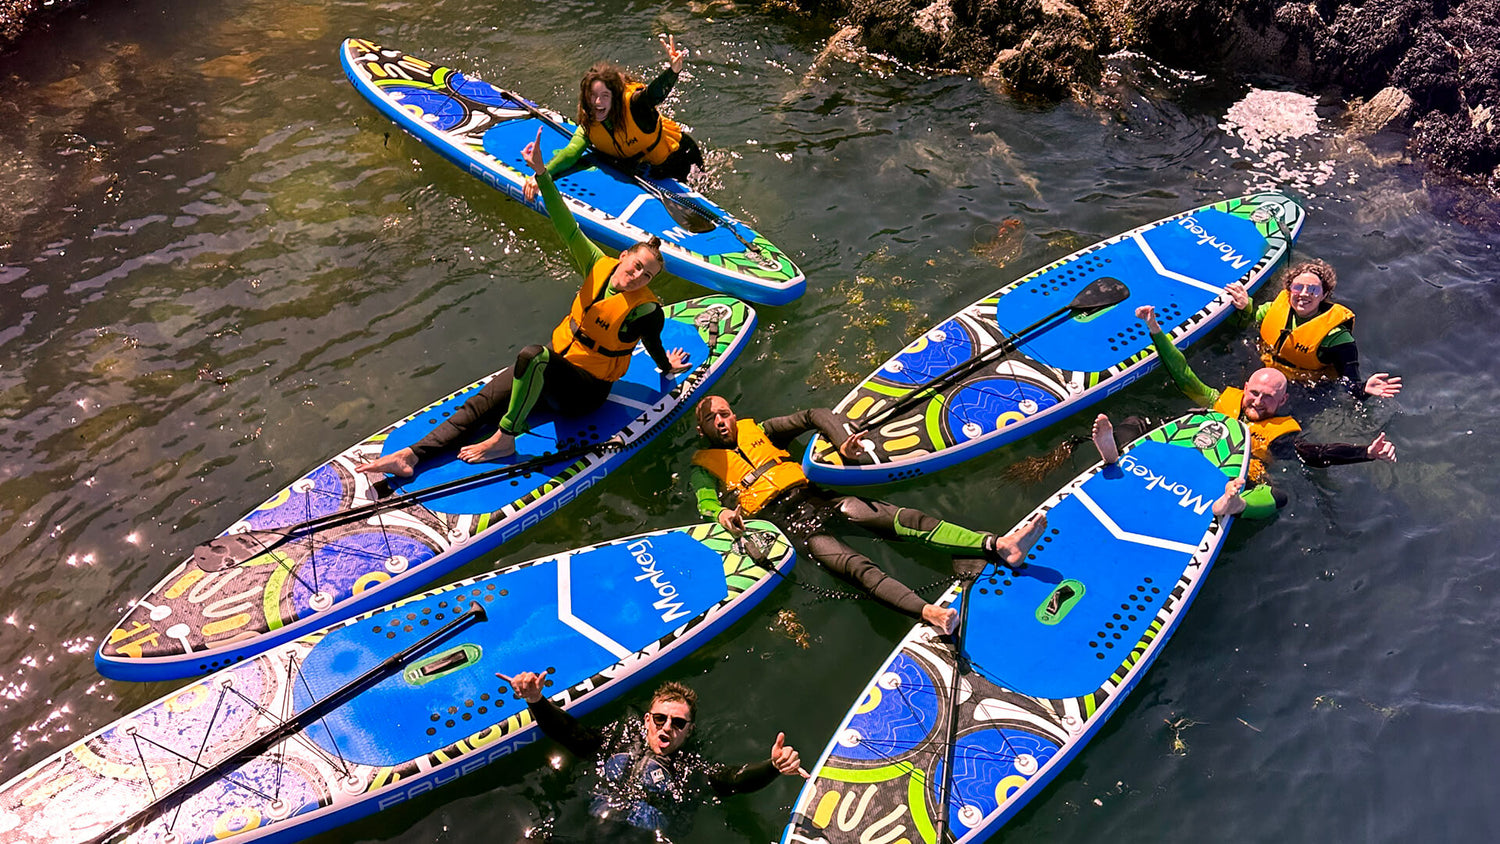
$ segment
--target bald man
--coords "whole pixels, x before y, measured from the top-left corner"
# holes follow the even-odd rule
[[[1266,464],[1272,460],[1296,457],[1308,466],[1318,468],[1379,460],[1396,462],[1396,449],[1381,432],[1368,446],[1343,443],[1313,443],[1303,439],[1300,426],[1291,416],[1282,415],[1288,396],[1287,377],[1275,369],[1263,368],[1253,373],[1242,388],[1212,389],[1203,384],[1187,365],[1185,357],[1161,331],[1152,306],[1144,305],[1136,309],[1136,316],[1145,323],[1161,361],[1180,390],[1194,402],[1244,422],[1250,434],[1252,459],[1248,473],[1250,488],[1241,495],[1234,481],[1226,489],[1226,495],[1214,508],[1218,515],[1240,513],[1249,518],[1267,518],[1286,505],[1287,497],[1270,486]],[[1094,424],[1093,439],[1106,463],[1118,460],[1118,446],[1108,418],[1101,414]]]

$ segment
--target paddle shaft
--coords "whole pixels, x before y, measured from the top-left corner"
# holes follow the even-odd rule
[[[280,537],[257,553],[267,553],[295,536],[345,524],[419,500],[474,484],[528,472],[538,467],[605,449],[622,447],[623,443],[611,440],[598,443],[587,443],[560,450],[552,454],[441,483],[350,509],[329,514],[289,526],[269,529],[263,532],[276,532]],[[218,540],[210,540],[209,545]]]
[[[281,723],[268,732],[253,738],[224,756],[217,762],[207,766],[106,831],[90,840],[88,844],[103,844],[147,817],[169,801],[183,795],[193,787],[227,767],[239,758],[260,753],[308,726],[313,720],[323,717],[327,711],[340,705],[367,685],[389,674],[462,626],[487,619],[487,614],[480,602],[474,601],[467,612],[412,645],[405,648]]]
[[[968,673],[968,661],[964,655],[963,648],[969,609],[970,595],[978,578],[977,574],[963,578],[959,614],[954,635],[954,672],[951,686],[946,737],[943,744],[944,760],[936,814],[934,821],[934,844],[943,844],[945,832],[948,826],[949,802],[953,776],[953,766],[958,724],[959,693],[962,675]]]
[[[638,185],[664,203],[672,203],[721,226],[745,246],[747,250],[759,253],[760,248],[747,240],[736,231],[731,223],[721,216],[682,197],[674,195],[636,173],[628,173]],[[497,89],[505,96],[517,103],[530,113],[558,132],[570,138],[573,133],[560,123],[518,95],[503,89]]]

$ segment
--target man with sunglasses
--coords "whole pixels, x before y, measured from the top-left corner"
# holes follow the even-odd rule
[[[643,832],[641,840],[659,840],[658,836],[670,834],[704,798],[708,790],[721,797],[763,789],[781,775],[797,775],[800,770],[800,755],[786,743],[784,733],[778,733],[769,759],[738,767],[712,762],[685,745],[692,733],[696,714],[696,692],[680,683],[666,682],[657,689],[642,720],[623,719],[603,729],[589,729],[542,694],[547,675],[524,672],[511,677],[496,673],[524,700],[537,727],[580,759],[597,759],[599,779],[589,813],[602,821],[621,821]],[[585,834],[582,839],[596,841],[599,836]]]

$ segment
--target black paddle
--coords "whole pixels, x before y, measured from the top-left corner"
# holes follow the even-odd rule
[[[1100,277],[1081,290],[1071,302],[1011,335],[984,352],[948,370],[874,415],[861,421],[851,434],[867,431],[899,413],[906,411],[937,390],[947,386],[1004,354],[1015,349],[1020,340],[1061,316],[1093,313],[1123,301],[1129,296],[1130,291],[1123,282],[1112,277]]]
[[[599,443],[585,443],[517,463],[446,482],[287,526],[225,535],[196,546],[193,553],[194,564],[202,570],[211,572],[244,564],[255,558],[271,551],[297,536],[348,523],[442,493],[460,489],[474,484],[526,473],[546,465],[595,452],[620,449],[625,446],[624,440],[614,437]]]
[[[946,737],[944,744],[943,774],[941,778],[936,815],[934,819],[935,843],[942,844],[948,823],[948,806],[953,776],[953,767],[958,724],[959,693],[962,675],[969,673],[969,663],[963,648],[968,617],[970,596],[979,575],[984,572],[982,567],[979,571],[961,577],[962,592],[958,617],[953,635],[954,671],[950,691]]]
[[[487,613],[479,602],[473,601],[468,611],[416,643],[391,656],[353,680],[280,723],[270,731],[250,739],[212,764],[207,765],[139,810],[131,814],[101,834],[90,839],[88,844],[102,844],[144,820],[170,800],[184,794],[207,778],[218,773],[239,759],[261,753],[306,727],[371,683],[386,676],[423,652],[433,644],[473,621],[486,621]]]
[[[637,173],[626,173],[642,188],[659,200],[673,220],[685,229],[694,233],[705,233],[721,226],[746,247],[747,251],[759,257],[763,263],[775,260],[764,254],[763,250],[740,235],[728,220],[686,197],[672,193]],[[567,128],[520,96],[506,90],[497,88],[502,95],[512,100],[553,129],[570,138],[573,134]]]

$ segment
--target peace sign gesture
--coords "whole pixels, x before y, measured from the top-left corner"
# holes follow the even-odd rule
[[[661,35],[659,39],[661,44],[666,51],[671,69],[676,73],[681,73],[684,61],[689,52],[685,47],[679,50],[675,44],[675,36]]]

